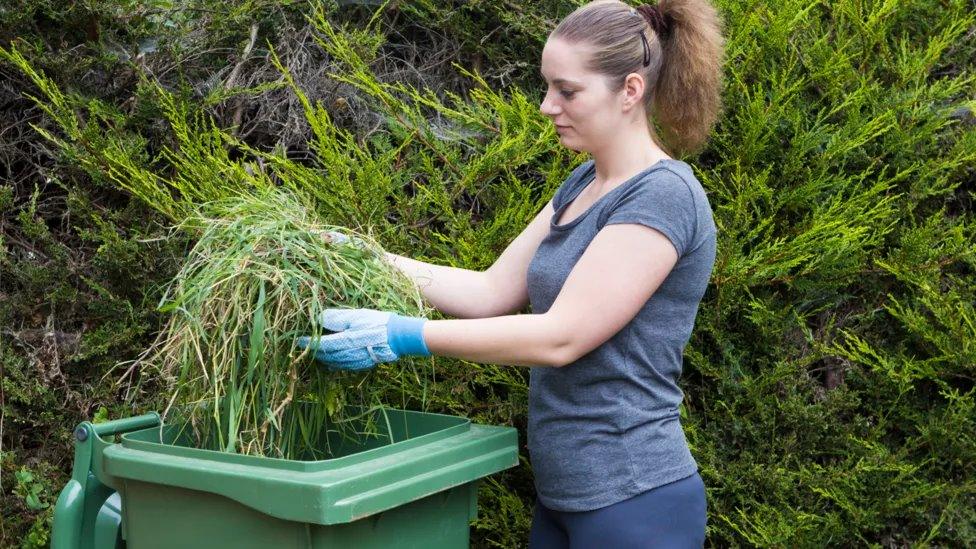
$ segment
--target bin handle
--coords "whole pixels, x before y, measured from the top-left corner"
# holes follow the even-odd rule
[[[104,437],[128,432],[140,429],[159,426],[162,420],[157,412],[151,412],[143,415],[128,418],[124,418],[96,424],[90,424],[92,431],[100,437]],[[84,430],[83,426],[76,430],[76,436],[81,434],[77,431]],[[79,437],[81,441],[85,439]]]
[[[61,491],[56,505],[51,533],[51,546],[55,549],[75,549],[89,546],[89,542],[81,537],[91,532],[96,520],[98,511],[112,492],[112,487],[103,483],[96,470],[101,466],[101,452],[112,443],[106,442],[101,438],[141,429],[155,427],[162,424],[161,417],[155,411],[139,416],[120,419],[96,424],[86,421],[80,423],[74,430],[75,450],[72,478]]]

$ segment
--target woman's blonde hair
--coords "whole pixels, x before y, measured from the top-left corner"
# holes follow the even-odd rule
[[[632,8],[619,0],[598,0],[580,7],[559,23],[550,36],[569,43],[586,47],[591,52],[585,63],[586,69],[607,76],[612,91],[616,92],[623,88],[627,74],[636,72],[644,77],[646,89],[643,99],[645,110],[660,124],[663,141],[657,137],[653,121],[649,121],[650,132],[656,143],[670,153],[683,154],[695,151],[704,144],[721,110],[722,63],[724,43],[721,21],[716,10],[708,0],[661,0],[657,5]]]

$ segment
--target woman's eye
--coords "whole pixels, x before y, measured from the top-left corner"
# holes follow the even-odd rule
[[[570,99],[572,98],[575,93],[574,91],[566,91],[564,90],[560,92],[565,98]]]

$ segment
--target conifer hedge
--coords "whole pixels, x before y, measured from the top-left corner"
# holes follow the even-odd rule
[[[70,467],[70,428],[84,417],[128,415],[160,406],[152,394],[128,394],[109,372],[153,339],[166,318],[153,308],[160,288],[174,273],[191,236],[165,233],[198,203],[264,187],[280,187],[310,199],[324,221],[368,231],[389,250],[434,263],[486,269],[584,157],[562,148],[540,112],[539,53],[551,26],[576,5],[574,1],[410,2],[372,6],[229,1],[222,18],[198,9],[200,5],[146,8],[139,17],[120,17],[108,0],[87,14],[102,35],[94,41],[78,28],[82,63],[106,85],[80,81],[77,66],[45,44],[44,17],[70,19],[44,2],[25,9],[1,33],[5,110],[33,113],[15,126],[19,141],[2,143],[11,183],[0,190],[0,358],[3,371],[0,543],[43,546],[53,501]],[[683,423],[709,492],[708,542],[717,546],[966,546],[976,544],[976,217],[976,12],[968,1],[726,2],[719,2],[728,38],[723,116],[707,148],[689,161],[708,192],[720,232],[716,266],[685,356]],[[526,370],[436,358],[437,383],[413,394],[406,405],[524,428],[527,399]],[[484,483],[473,537],[475,547],[524,547],[534,499],[528,455],[519,466]],[[113,43],[130,53],[112,58]]]

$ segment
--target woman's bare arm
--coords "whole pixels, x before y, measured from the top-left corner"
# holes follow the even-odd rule
[[[491,315],[491,306],[492,292],[487,275],[483,272],[428,263],[387,252],[386,259],[411,278],[418,286],[427,302],[444,314],[459,318],[482,318]]]
[[[528,297],[526,276],[529,263],[540,243],[549,232],[549,221],[554,212],[550,201],[518,237],[514,239],[489,269],[484,272],[432,264],[391,253],[386,253],[386,259],[414,280],[429,303],[444,314],[462,319],[485,318],[509,314],[520,310],[526,305]]]
[[[529,366],[562,366],[571,363],[608,340],[632,320],[665,279],[677,261],[677,252],[669,239],[656,230],[638,224],[620,224],[606,226],[594,239],[570,273],[555,301],[546,313],[502,316],[470,320],[438,320],[425,322],[423,333],[425,342],[431,353],[477,362]]]

